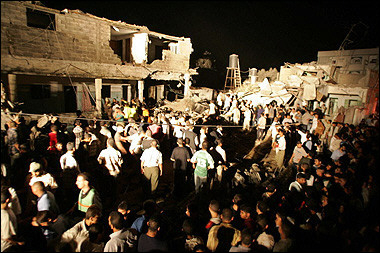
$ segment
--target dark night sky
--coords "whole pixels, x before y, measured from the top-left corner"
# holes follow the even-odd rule
[[[258,69],[274,67],[278,69],[284,62],[295,63],[303,63],[317,60],[317,52],[327,50],[338,50],[352,25],[360,21],[368,25],[368,31],[362,26],[358,28],[352,43],[345,49],[364,48],[373,48],[379,46],[378,33],[379,29],[378,4],[374,1],[286,1],[41,1],[45,6],[59,10],[68,9],[79,9],[84,12],[116,21],[120,20],[126,23],[147,26],[150,30],[174,36],[191,38],[194,50],[191,56],[191,67],[195,67],[194,61],[202,55],[205,50],[210,51],[216,60],[218,71],[225,76],[230,54],[238,54],[242,72],[254,67]]]

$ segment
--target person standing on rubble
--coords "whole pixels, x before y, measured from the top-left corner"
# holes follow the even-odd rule
[[[250,124],[252,116],[252,113],[249,107],[245,106],[244,108],[243,106],[244,116],[243,127],[243,131],[247,130],[248,132],[250,129]]]
[[[224,102],[224,108],[223,106],[224,113],[228,112],[231,106],[231,101],[230,94],[226,94]]]
[[[213,100],[211,102],[210,100],[209,109],[209,116],[210,118],[214,118],[216,115],[216,106]]]
[[[277,163],[277,167],[281,169],[281,168],[283,165],[285,153],[286,146],[286,142],[284,134],[284,130],[281,128],[279,128],[278,131],[279,136],[278,140],[276,140],[274,144],[276,153],[275,159]]]
[[[222,108],[223,106],[224,97],[225,97],[223,93],[221,92],[219,92],[217,96],[217,104],[219,108]]]
[[[236,106],[234,106],[232,111],[233,115],[233,121],[235,125],[239,125],[241,113],[238,107]]]
[[[267,118],[263,111],[261,114],[261,115],[258,120],[257,127],[257,140],[263,140],[265,136],[266,125],[267,119]]]

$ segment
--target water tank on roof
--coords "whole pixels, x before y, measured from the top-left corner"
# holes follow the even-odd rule
[[[238,55],[234,54],[233,54],[229,56],[229,67],[232,68],[238,68],[238,64],[239,58],[238,60]]]
[[[250,76],[254,77],[252,76],[257,76],[257,69],[255,68],[250,68],[249,71],[249,76],[252,77]]]

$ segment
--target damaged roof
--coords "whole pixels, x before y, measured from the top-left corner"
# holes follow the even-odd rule
[[[161,39],[162,38],[168,39],[170,40],[181,41],[185,40],[185,37],[180,37],[169,35],[163,34],[158,32],[150,31],[148,27],[133,24],[129,24],[125,22],[120,20],[118,21],[111,20],[103,17],[99,17],[89,13],[86,13],[78,9],[74,10],[65,9],[61,11],[36,4],[32,3],[32,1],[26,1],[28,2],[24,2],[24,5],[34,9],[54,14],[63,14],[72,13],[82,15],[93,18],[99,20],[107,22],[112,26],[116,27],[116,29],[126,29],[133,30],[136,32],[140,32],[149,34],[149,35],[157,37]]]

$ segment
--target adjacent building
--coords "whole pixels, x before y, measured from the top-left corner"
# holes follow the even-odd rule
[[[9,100],[24,102],[24,112],[40,113],[51,112],[63,113],[78,110],[86,111],[95,110],[101,110],[102,100],[107,97],[119,100],[123,98],[128,101],[134,98],[143,99],[151,97],[158,100],[165,97],[167,84],[182,83],[186,93],[191,83],[191,76],[197,74],[196,70],[190,68],[190,56],[193,50],[190,38],[172,36],[152,31],[146,27],[102,18],[77,10],[57,10],[34,4],[30,1],[1,1],[1,81]]]
[[[326,107],[325,114],[334,120],[339,115],[344,122],[358,124],[363,117],[379,112],[379,65],[378,61],[379,55],[379,48],[373,48],[371,49],[343,50],[329,51],[318,51],[318,60],[315,62],[300,64],[291,64],[287,63],[280,69],[279,81],[285,83],[288,91],[293,91],[297,98],[297,102],[302,103],[314,109],[323,103]]]

